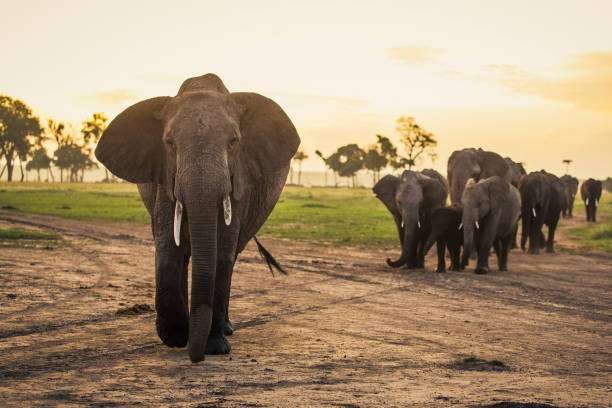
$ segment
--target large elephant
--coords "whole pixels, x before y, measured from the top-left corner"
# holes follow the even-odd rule
[[[510,173],[510,183],[518,188],[521,178],[527,174],[521,162],[514,162],[509,156],[504,158],[509,167]]]
[[[523,178],[520,185],[520,189],[522,204],[521,214],[522,220],[522,226],[521,247],[524,251],[528,239],[529,241],[529,254],[538,254],[540,249],[544,244],[544,240],[542,230],[543,225],[547,225],[548,229],[548,237],[546,240],[546,246],[547,252],[554,253],[554,240],[556,228],[560,217],[560,213],[566,204],[564,188],[560,180],[556,176],[543,170],[530,173]]]
[[[581,191],[581,197],[585,204],[586,217],[588,222],[596,222],[596,214],[602,192],[602,182],[592,178],[590,178],[582,183],[580,191]]]
[[[184,347],[187,343],[191,362],[203,361],[205,354],[229,353],[230,345],[223,333],[230,331],[227,313],[233,268],[237,256],[262,225],[272,210],[285,184],[290,162],[300,143],[299,137],[290,119],[274,101],[256,93],[230,93],[216,74],[206,75],[185,80],[175,97],[162,96],[142,101],[126,109],[111,122],[101,138],[96,150],[96,157],[116,176],[139,185],[139,191],[151,217],[155,246],[157,332],[161,340],[170,347]],[[188,310],[187,271],[191,256],[192,266],[190,310]]]
[[[462,266],[466,266],[470,255],[475,245],[475,230],[478,230],[477,263],[474,273],[483,274],[489,272],[488,260],[491,247],[494,246],[498,261],[499,271],[507,270],[507,262],[510,245],[520,213],[520,196],[518,190],[505,179],[499,176],[494,176],[478,181],[469,178],[462,196],[463,211],[462,220],[464,235],[464,251],[462,259]]]
[[[579,182],[577,178],[567,174],[559,178],[564,187],[564,192],[566,204],[562,213],[563,217],[568,218],[573,218],[573,208],[576,194],[577,194]]]
[[[496,153],[473,148],[466,148],[452,153],[448,160],[447,166],[448,172],[448,182],[450,190],[451,203],[460,203],[466,183],[470,178],[476,181],[494,176],[499,176],[510,182],[511,178],[510,169],[506,160]]]
[[[444,206],[448,193],[444,178],[434,170],[429,169],[418,172],[408,170],[404,171],[400,178],[392,175],[387,175],[380,179],[373,188],[375,195],[387,208],[393,216],[398,232],[401,248],[401,256],[397,261],[386,260],[391,267],[400,267],[405,265],[409,268],[424,268],[425,242],[431,230],[431,215],[434,210]]]

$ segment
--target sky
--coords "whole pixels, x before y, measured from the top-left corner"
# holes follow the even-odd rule
[[[138,100],[161,95],[175,95],[183,79],[212,72],[220,76],[229,90],[257,92],[272,98],[282,106],[297,128],[309,159],[304,163],[304,170],[323,170],[323,164],[314,152],[319,148],[326,156],[345,143],[357,143],[366,148],[380,133],[396,141],[395,121],[400,115],[413,116],[422,127],[434,133],[438,141],[436,162],[425,160],[418,167],[433,167],[444,172],[450,152],[465,147],[481,147],[525,163],[528,171],[544,169],[560,175],[566,171],[562,159],[574,159],[569,172],[580,178],[612,176],[612,0],[420,1],[230,1],[55,1],[1,0],[3,34],[0,58],[0,92],[24,100],[40,116],[78,123],[95,112],[105,111],[111,118]]]

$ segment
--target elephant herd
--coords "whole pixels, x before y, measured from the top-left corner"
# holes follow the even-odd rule
[[[227,337],[233,333],[229,312],[231,282],[236,259],[266,220],[277,202],[286,181],[290,163],[300,143],[299,135],[288,116],[274,101],[256,93],[230,92],[217,75],[207,74],[185,80],[175,96],[159,96],[136,103],[114,118],[102,135],[95,151],[97,159],[117,177],[138,184],[139,193],[150,216],[155,247],[156,327],[159,338],[169,347],[188,347],[191,362],[200,362],[208,354],[225,354],[231,352]],[[550,246],[559,211],[565,210],[570,215],[577,184],[567,190],[572,197],[563,197],[564,187],[553,186],[559,179],[546,173],[525,176],[521,166],[481,149],[465,149],[454,153],[449,160],[448,182],[435,170],[407,171],[400,177],[384,176],[373,190],[391,212],[396,223],[402,251],[398,260],[388,262],[395,267],[423,268],[425,254],[435,241],[438,245],[439,271],[445,270],[444,254],[447,247],[451,253],[451,268],[459,270],[466,266],[472,248],[478,253],[477,273],[487,273],[489,248],[495,247],[501,270],[506,268],[508,249],[513,242],[522,207],[516,182],[524,193],[523,215],[531,239],[537,240],[534,251],[542,241],[537,233],[544,222],[550,227],[549,240]],[[581,186],[589,220],[594,221],[601,188],[593,179]],[[279,266],[270,253],[255,239],[259,250],[269,265]],[[191,261],[191,295],[188,291],[188,268]],[[450,188],[452,206],[445,207]],[[465,249],[460,260],[461,245]]]
[[[489,257],[492,247],[496,254],[499,271],[505,271],[508,267],[508,256],[510,249],[516,247],[518,224],[521,219],[521,249],[535,255],[544,247],[547,252],[554,253],[554,240],[556,228],[561,216],[569,218],[573,216],[572,211],[579,184],[577,178],[567,175],[560,178],[543,170],[527,174],[522,165],[493,152],[472,148],[467,148],[453,152],[449,158],[447,179],[433,169],[418,171],[407,170],[399,177],[391,175],[384,176],[373,188],[373,192],[391,213],[396,225],[402,252],[397,260],[386,259],[391,267],[423,268],[425,255],[436,242],[438,260],[436,272],[446,272],[446,249],[450,256],[450,270],[460,271],[467,267],[472,256],[476,258],[475,273],[484,274],[489,272]],[[581,185],[581,196],[585,204],[587,221],[596,222],[596,212],[602,192],[602,182],[589,178]],[[450,194],[451,205],[446,206],[447,198]],[[547,238],[543,232],[543,225],[547,226]]]

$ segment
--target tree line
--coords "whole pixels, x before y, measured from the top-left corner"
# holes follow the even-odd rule
[[[89,118],[82,122],[79,128],[66,123],[48,119],[45,127],[41,125],[41,121],[24,102],[5,95],[0,95],[0,159],[4,159],[4,164],[0,170],[0,179],[6,171],[9,182],[14,180],[14,171],[18,163],[20,171],[20,180],[24,181],[25,176],[24,165],[26,171],[36,171],[38,181],[41,181],[41,170],[46,170],[48,180],[62,182],[67,181],[74,182],[83,181],[85,170],[99,167],[93,160],[93,151],[107,124],[108,118],[102,113],[95,113]],[[59,181],[52,170],[52,165],[59,170]],[[106,171],[106,181],[110,181],[108,171]]]
[[[436,156],[435,149],[437,142],[435,135],[419,125],[413,117],[402,116],[396,120],[396,129],[399,139],[399,145],[404,148],[402,153],[392,142],[389,137],[377,134],[376,140],[373,144],[363,148],[353,143],[341,146],[326,158],[319,149],[315,152],[323,161],[326,166],[334,175],[334,184],[338,186],[338,177],[344,177],[349,179],[352,186],[357,188],[358,184],[356,175],[361,170],[370,171],[374,185],[380,178],[381,172],[389,167],[395,172],[406,168],[410,169],[416,165],[425,157],[435,160]],[[298,162],[300,166],[299,174],[301,174],[301,163],[306,157],[304,152],[295,156],[294,160]]]

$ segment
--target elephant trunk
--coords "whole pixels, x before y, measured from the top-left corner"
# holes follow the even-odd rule
[[[479,228],[478,219],[477,215],[476,215],[471,212],[464,209],[464,212],[462,218],[463,229],[464,247],[463,257],[465,264],[466,264],[473,251],[475,246],[474,239],[474,232],[475,228]]]
[[[417,217],[411,216],[403,217],[404,222],[403,229],[404,237],[403,235],[402,249],[400,257],[397,260],[393,261],[390,259],[386,260],[388,265],[395,268],[401,267],[410,261],[411,251],[414,244],[415,234],[415,230],[417,227],[418,222]]]
[[[189,325],[189,341],[188,348],[191,361],[195,363],[204,360],[207,340],[212,326],[215,285],[217,270],[217,261],[219,221],[223,219],[222,204],[229,196],[231,189],[229,174],[225,166],[219,165],[217,170],[213,170],[211,168],[203,169],[199,168],[188,171],[180,184],[179,193],[177,199],[182,200],[187,212],[192,262],[191,297]]]
[[[427,240],[424,250],[424,254],[426,255],[430,250],[439,237],[439,234],[438,234],[432,229]]]
[[[455,171],[453,172],[451,180],[449,180],[450,188],[451,203],[461,203],[462,194],[466,185],[467,181],[471,178],[471,174],[465,170],[455,169]]]

